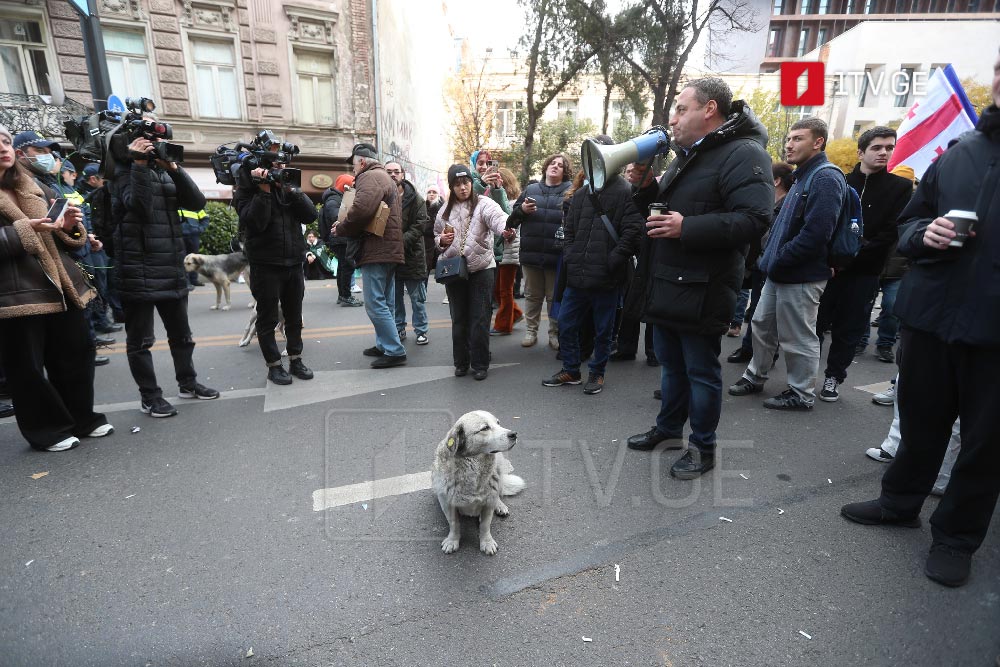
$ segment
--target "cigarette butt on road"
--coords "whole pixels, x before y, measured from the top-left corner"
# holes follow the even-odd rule
[[[133,494],[126,496],[125,499],[129,499],[135,496],[137,494]]]
[[[799,634],[800,634],[807,639],[811,640],[813,638],[809,634],[801,630],[799,630]]]
[[[784,514],[784,510],[780,508],[778,508],[778,514],[780,515]]]
[[[832,479],[827,478],[829,479],[827,480],[829,484],[832,484]]]
[[[619,583],[620,577],[620,568],[619,564],[615,564],[615,581]]]
[[[137,426],[133,426],[131,430],[131,433],[136,433],[140,432],[141,428]]]
[[[25,563],[25,567],[29,567],[34,561],[34,559],[33,559],[31,560],[30,560]]]
[[[742,479],[747,480],[750,478],[741,472],[740,475],[739,475]]]
[[[250,647],[247,651],[245,656],[246,658],[250,658],[254,656],[255,655],[252,647]]]
[[[39,479],[48,475],[49,473],[48,471],[44,471],[42,472],[41,472],[30,475],[31,478],[35,480]]]
[[[588,642],[588,643],[593,641],[592,638],[584,636],[582,638],[583,643],[584,642]]]
[[[726,522],[730,523],[734,522],[732,520],[726,517],[722,516],[720,516],[719,519]]]

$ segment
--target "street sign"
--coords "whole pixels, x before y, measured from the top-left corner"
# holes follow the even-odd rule
[[[107,107],[109,111],[125,112],[125,106],[122,100],[119,96],[115,95],[111,95],[107,101]]]
[[[89,17],[90,15],[88,4],[88,0],[69,0],[69,4],[79,13],[84,17]]]

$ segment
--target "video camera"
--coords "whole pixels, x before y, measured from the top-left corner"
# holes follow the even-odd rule
[[[107,110],[65,121],[66,136],[74,145],[78,155],[88,162],[104,162],[103,173],[106,177],[112,173],[114,161],[126,162],[130,159],[128,147],[136,138],[143,137],[153,142],[154,150],[149,156],[149,160],[161,159],[168,162],[183,163],[183,146],[165,141],[172,138],[172,127],[167,123],[146,118],[142,114],[154,112],[156,106],[152,99],[141,98],[126,98],[125,103],[127,111]]]
[[[287,188],[301,188],[301,170],[274,166],[288,164],[300,151],[299,146],[286,142],[281,142],[271,130],[261,130],[249,144],[241,142],[236,143],[235,147],[220,145],[210,159],[218,183],[226,185],[240,185],[244,186],[263,182]],[[263,179],[251,176],[251,172],[259,168],[266,169],[267,175]]]

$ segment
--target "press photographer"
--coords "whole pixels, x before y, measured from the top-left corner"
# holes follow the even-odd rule
[[[114,160],[112,188],[113,233],[121,300],[125,314],[126,348],[130,369],[141,393],[141,410],[153,417],[171,417],[178,412],[165,398],[157,383],[150,348],[154,345],[153,310],[157,311],[166,330],[181,398],[216,399],[220,393],[198,383],[193,363],[194,342],[187,318],[188,279],[183,266],[185,249],[179,209],[201,210],[207,202],[191,178],[175,160],[183,157],[182,150],[163,141],[172,135],[170,125],[141,117],[155,108],[151,100],[130,100],[126,103],[132,110],[114,130],[105,135],[108,156]]]
[[[259,133],[251,144],[238,144],[239,153],[212,160],[219,178],[224,178],[227,171],[218,169],[228,160],[230,173],[236,184],[233,204],[239,216],[239,224],[244,236],[244,250],[250,265],[250,289],[257,303],[256,329],[258,341],[268,369],[268,379],[275,384],[291,385],[293,375],[302,380],[313,379],[313,373],[302,361],[302,304],[305,286],[302,265],[307,250],[300,225],[311,223],[318,216],[313,203],[300,189],[300,172],[285,166],[299,150],[297,146],[280,142],[267,130]],[[287,372],[283,367],[274,332],[283,315],[289,363]],[[220,147],[217,155],[226,155],[226,149]]]

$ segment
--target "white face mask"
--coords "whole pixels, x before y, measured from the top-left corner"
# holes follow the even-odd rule
[[[54,156],[50,154],[41,154],[41,155],[29,157],[27,159],[32,169],[41,174],[46,174],[53,173],[56,167],[56,160]]]

